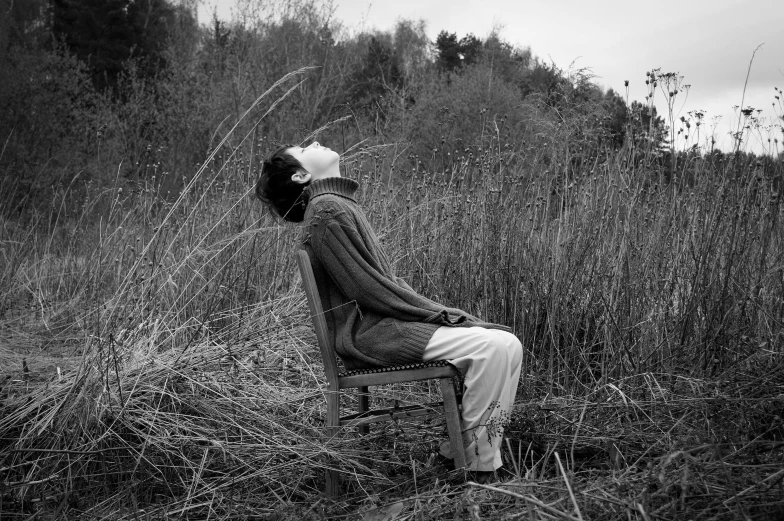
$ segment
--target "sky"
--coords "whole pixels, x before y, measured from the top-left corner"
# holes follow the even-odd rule
[[[629,81],[628,99],[643,101],[646,94],[646,72],[657,67],[663,72],[677,72],[690,87],[688,95],[678,94],[674,117],[687,116],[689,111],[700,110],[706,114],[702,129],[714,127],[714,116],[719,118],[713,131],[718,146],[726,150],[732,149],[732,139],[727,133],[737,128],[739,113],[733,106],[763,109],[759,115],[765,123],[781,122],[782,109],[774,110],[774,86],[784,90],[784,1],[780,0],[481,0],[332,0],[334,15],[351,32],[392,29],[398,19],[426,20],[428,37],[433,41],[441,30],[457,33],[459,38],[470,32],[483,39],[496,29],[504,40],[520,47],[530,47],[533,54],[565,70],[587,68],[595,77],[593,81],[605,89],[611,88],[626,97],[625,79]],[[237,0],[201,0],[199,20],[206,23],[214,9],[222,19],[231,20]],[[763,132],[761,137],[749,139],[747,149],[759,152],[768,146],[768,132]],[[658,112],[666,117],[668,111],[662,93],[657,92]],[[781,152],[784,135],[777,129],[770,137],[778,137]],[[749,64],[756,48],[755,54],[744,93]]]

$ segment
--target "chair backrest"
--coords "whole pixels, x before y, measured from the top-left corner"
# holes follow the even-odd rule
[[[299,250],[296,254],[297,261],[307,299],[323,362],[327,379],[333,391],[338,389],[338,371],[335,352],[330,340],[322,306],[309,255],[305,250]]]

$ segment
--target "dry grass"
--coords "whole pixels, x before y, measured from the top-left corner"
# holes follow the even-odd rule
[[[401,502],[407,519],[766,519],[784,510],[783,339],[784,252],[780,220],[781,162],[691,156],[665,185],[667,168],[632,146],[585,156],[575,151],[574,126],[548,122],[533,103],[525,109],[540,132],[534,143],[506,143],[503,124],[487,120],[488,132],[475,146],[457,151],[438,169],[410,157],[398,142],[356,148],[346,159],[345,174],[360,179],[362,201],[401,273],[426,295],[514,327],[528,353],[505,456],[509,481],[489,487],[465,485],[463,474],[447,471],[433,460],[444,427],[436,422],[378,426],[365,438],[350,430],[327,442],[321,432],[323,373],[291,257],[298,232],[271,221],[249,194],[264,143],[215,150],[173,204],[160,197],[154,180],[90,192],[80,206],[63,186],[48,214],[35,214],[26,222],[2,221],[0,352],[0,508],[4,519],[66,519],[257,518],[284,519],[373,518],[371,509]],[[324,467],[343,472],[345,496],[335,499],[322,497]],[[403,401],[429,398],[430,388],[421,385],[379,390],[380,396]],[[262,95],[256,110],[275,105]]]

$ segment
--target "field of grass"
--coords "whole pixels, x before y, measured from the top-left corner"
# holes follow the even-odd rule
[[[264,139],[216,149],[176,198],[161,195],[161,173],[133,183],[118,178],[113,186],[86,185],[76,197],[72,185],[56,188],[51,205],[22,219],[3,218],[0,227],[0,507],[3,519],[390,519],[397,512],[398,519],[784,519],[784,241],[781,198],[784,170],[781,161],[738,154],[685,154],[676,168],[632,144],[584,154],[571,129],[544,126],[528,143],[509,139],[503,118],[479,118],[486,131],[470,146],[419,161],[402,142],[369,141],[344,151],[343,175],[360,181],[360,199],[401,275],[426,296],[514,328],[526,351],[523,376],[506,438],[506,480],[490,486],[466,485],[463,474],[440,467],[434,456],[445,429],[438,420],[377,424],[366,437],[348,429],[336,439],[324,439],[323,371],[293,258],[300,231],[272,219],[252,194],[260,156],[272,146]],[[374,400],[425,400],[437,392],[422,384],[376,389]],[[342,497],[323,496],[325,467],[342,472]]]

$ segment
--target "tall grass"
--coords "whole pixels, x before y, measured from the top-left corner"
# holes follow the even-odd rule
[[[297,244],[297,229],[273,221],[251,194],[261,156],[273,146],[251,132],[213,150],[174,202],[160,193],[163,173],[132,185],[120,183],[72,198],[69,185],[55,189],[54,204],[23,222],[2,221],[2,309],[0,453],[0,511],[16,516],[123,518],[178,516],[198,518],[279,515],[283,518],[343,514],[386,498],[406,499],[424,517],[470,512],[473,504],[500,516],[523,509],[607,519],[760,516],[781,508],[782,432],[784,275],[780,201],[782,164],[743,156],[690,155],[673,176],[668,165],[630,145],[582,156],[571,125],[552,123],[533,100],[525,106],[535,132],[527,142],[508,140],[502,117],[478,116],[482,137],[468,148],[454,149],[449,142],[431,158],[409,157],[405,142],[367,142],[344,155],[344,175],[360,180],[360,199],[401,274],[426,296],[514,328],[526,350],[524,378],[511,424],[508,467],[516,472],[515,486],[486,493],[442,482],[431,460],[439,429],[383,427],[361,440],[352,431],[329,443],[321,434],[323,375],[291,255]],[[346,473],[347,497],[341,502],[314,502],[326,465]],[[292,91],[294,73],[258,99],[245,115],[261,119]],[[404,401],[432,392],[425,386],[385,389],[382,395]]]

